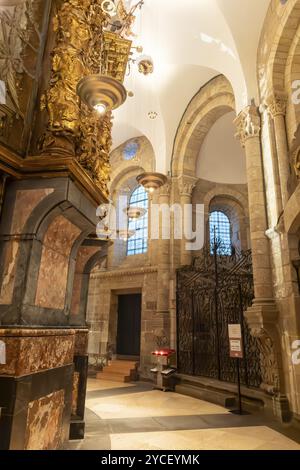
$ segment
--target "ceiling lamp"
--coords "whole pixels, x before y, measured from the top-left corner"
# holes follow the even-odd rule
[[[116,14],[117,10],[117,8],[114,2],[115,1],[109,0],[103,0],[101,4],[101,8],[103,12],[111,16]]]
[[[115,109],[121,106],[125,101],[127,97],[127,93],[125,88],[121,82],[112,77],[104,75],[89,75],[80,80],[77,87],[77,93],[81,99],[91,110],[96,110],[100,114],[104,115],[107,111]]]
[[[103,240],[110,240],[111,237],[113,233],[107,226],[103,226],[105,227],[97,227],[96,230],[96,234],[98,239]]]
[[[136,232],[133,230],[119,230],[118,232],[117,230],[118,237],[120,240],[127,241],[134,236]]]
[[[137,182],[144,187],[147,192],[152,193],[156,190],[164,186],[167,181],[167,177],[164,175],[159,173],[151,172],[147,172],[149,173],[144,173],[138,176],[137,178]]]
[[[154,69],[154,66],[152,58],[149,56],[140,56],[137,60],[136,62],[138,67],[138,71],[144,75],[146,76],[153,73]]]
[[[143,217],[147,212],[148,211],[144,208],[138,207],[134,207],[130,206],[130,207],[124,209],[124,211],[127,215],[129,219],[133,219],[137,220]]]

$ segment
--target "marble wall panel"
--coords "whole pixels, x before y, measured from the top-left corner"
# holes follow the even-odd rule
[[[26,427],[25,444],[25,450],[55,450],[60,448],[62,443],[62,420],[64,405],[64,390],[60,390],[39,399],[29,403]]]
[[[47,308],[54,308],[62,310],[65,304],[65,300],[67,281],[70,254],[75,241],[79,236],[81,232],[79,228],[73,224],[63,216],[57,216],[50,225],[44,238],[42,254],[36,294],[35,304],[40,307]]]
[[[4,243],[2,258],[3,260],[3,274],[0,293],[0,305],[8,305],[12,303],[14,287],[15,283],[16,269],[20,243],[15,240],[11,240]]]
[[[18,234],[22,233],[25,225],[34,208],[45,198],[49,195],[54,192],[54,188],[45,188],[41,189],[36,189],[20,190],[16,191],[16,196],[12,220],[11,231],[12,234]]]

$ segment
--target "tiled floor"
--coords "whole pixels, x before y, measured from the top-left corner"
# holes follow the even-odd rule
[[[294,440],[280,433],[277,423],[263,421],[260,417],[253,415],[241,416],[232,414],[222,407],[178,394],[172,393],[165,393],[154,390],[148,384],[126,384],[90,379],[88,385],[86,421],[86,437],[84,441],[73,441],[70,445],[70,449],[87,450],[160,450],[287,450],[300,450],[300,435],[292,433]],[[289,430],[284,433],[290,435]]]

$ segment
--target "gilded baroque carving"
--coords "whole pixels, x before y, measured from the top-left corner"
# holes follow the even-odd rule
[[[47,91],[43,96],[41,102],[41,108],[47,110],[49,120],[46,134],[42,137],[41,144],[42,151],[47,151],[62,146],[57,141],[56,137],[66,137],[72,146],[72,140],[79,131],[80,123],[80,110],[79,101],[76,94],[76,87],[78,82],[87,72],[85,55],[89,48],[92,38],[92,34],[88,25],[91,8],[91,0],[69,0],[63,4],[53,22],[53,29],[56,35],[56,45],[52,53],[52,69],[49,87]],[[69,151],[68,144],[66,150]]]
[[[130,53],[132,42],[129,40],[120,37],[115,33],[105,31],[103,35],[103,43],[101,59],[101,74],[108,75],[122,82],[124,80],[127,67],[128,59]]]
[[[34,80],[36,74],[35,65],[35,61],[30,70],[26,65],[26,58],[29,49],[36,57],[41,40],[41,34],[39,30],[39,26],[36,20],[39,3],[32,0],[26,2],[15,7],[8,7],[0,11],[0,80],[5,82],[7,90],[7,105],[19,116],[23,118],[25,113],[19,98],[21,89],[21,81],[24,74]]]
[[[102,117],[97,112],[91,112],[79,99],[76,93],[77,83],[85,76],[104,73],[123,82],[131,46],[131,42],[105,30],[108,25],[108,16],[101,7],[101,3],[97,0],[67,0],[62,6],[54,20],[54,31],[56,35],[56,44],[52,54],[52,69],[49,87],[42,98],[41,107],[47,111],[49,120],[47,130],[40,140],[40,149],[45,153],[74,155],[103,193],[107,196],[110,170],[109,158],[112,142],[111,136],[112,122],[111,112]]]
[[[245,146],[247,140],[251,138],[258,137],[260,136],[261,126],[261,118],[257,107],[253,104],[243,110],[236,119],[235,122],[237,129],[236,137],[240,140],[243,147]]]
[[[15,114],[11,109],[4,105],[3,105],[1,106],[0,107],[0,137],[7,137],[10,129],[12,128]]]
[[[95,112],[91,113],[86,107],[82,113],[78,143],[76,150],[76,155],[79,162],[85,169],[101,190],[104,195],[108,196],[108,188],[107,186],[110,180],[110,167],[109,158],[112,142],[111,134],[112,124],[112,118],[111,113],[106,114],[102,119],[99,119],[99,115]]]

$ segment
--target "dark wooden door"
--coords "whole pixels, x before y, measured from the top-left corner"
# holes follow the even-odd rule
[[[120,295],[118,299],[118,316],[117,339],[117,354],[127,356],[140,356],[141,322],[141,294],[132,294],[130,295]]]

